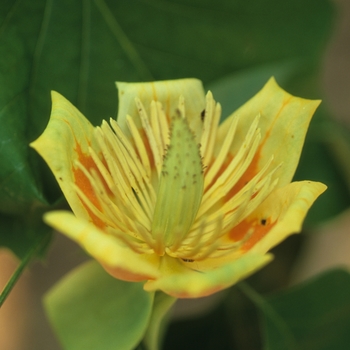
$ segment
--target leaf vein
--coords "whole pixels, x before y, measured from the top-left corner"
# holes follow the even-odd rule
[[[6,15],[3,22],[0,27],[0,36],[3,34],[7,27],[10,21],[17,9],[21,1],[22,0],[17,0],[11,7],[7,14]]]
[[[135,47],[126,34],[111,11],[106,4],[104,0],[94,0],[95,4],[98,8],[107,25],[118,42],[129,58],[130,60],[144,80],[154,80],[152,74],[142,59]]]

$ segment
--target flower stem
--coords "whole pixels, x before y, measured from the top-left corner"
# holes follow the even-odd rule
[[[43,246],[47,243],[49,235],[43,235],[45,236],[40,236],[38,240],[36,240],[32,247],[28,251],[26,255],[24,256],[16,270],[14,272],[4,288],[0,295],[0,308],[1,308],[4,302],[20,277],[26,267],[32,259]]]

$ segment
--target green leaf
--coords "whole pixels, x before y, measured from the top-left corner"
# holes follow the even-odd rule
[[[142,283],[131,283],[118,280],[108,275],[96,261],[91,261],[74,270],[49,291],[45,298],[45,306],[50,320],[64,348],[68,350],[93,350],[97,349],[110,350],[126,350],[133,349],[141,340],[146,330],[151,314],[154,294],[143,291]]]
[[[162,342],[165,331],[169,321],[169,316],[168,312],[174,304],[177,299],[166,294],[162,292],[156,292],[155,297],[154,304],[152,314],[146,334],[143,341],[146,346],[148,350],[158,350]]]
[[[27,132],[28,122],[25,97],[22,92],[27,82],[25,80],[25,69],[26,61],[24,57],[24,53],[18,38],[14,37],[10,34],[5,38],[9,43],[2,41],[0,47],[6,48],[7,52],[4,56],[4,50],[0,50],[2,59],[0,59],[0,75],[2,83],[2,89],[0,89],[0,122],[1,126],[0,131],[0,158],[1,162],[0,173],[0,211],[7,214],[23,214],[29,207],[46,204],[45,200],[42,196],[30,165],[28,144],[26,134]]]
[[[350,144],[345,138],[350,136],[344,129],[342,133],[339,133],[339,126],[329,118],[329,114],[321,105],[320,109],[316,114],[309,131],[297,171],[294,178],[296,181],[304,179],[320,181],[326,184],[328,188],[325,192],[314,204],[309,212],[305,222],[305,227],[310,226],[329,219],[339,214],[350,206],[350,193],[348,169],[349,159],[347,153],[350,155]]]
[[[222,0],[218,3],[191,1],[182,2],[140,1],[110,1],[99,0],[69,1],[38,0],[29,2],[10,1],[2,2],[0,9],[3,19],[0,35],[1,48],[0,72],[3,84],[0,108],[17,98],[19,103],[14,103],[14,109],[5,113],[4,119],[11,115],[14,120],[20,120],[28,141],[38,136],[46,124],[50,111],[49,90],[55,89],[67,97],[96,124],[102,119],[115,114],[117,103],[114,82],[119,79],[127,81],[177,78],[187,76],[195,76],[207,82],[233,71],[272,60],[294,57],[315,56],[323,46],[332,22],[332,8],[328,1],[310,0],[307,7],[302,0],[284,3],[274,0],[266,0],[253,6],[242,0],[234,2]],[[282,29],[274,30],[279,23],[283,23]],[[28,144],[22,141],[18,143],[23,147]],[[203,40],[198,41],[198,32]]]
[[[265,350],[278,350],[282,349],[289,350],[342,350],[348,349],[350,342],[350,335],[349,331],[350,323],[350,274],[344,270],[334,270],[325,273],[305,283],[264,299],[260,296],[251,298],[259,309],[264,322]]]
[[[35,0],[31,1],[3,0],[0,5],[0,133],[0,212],[7,215],[24,217],[39,205],[49,210],[48,203],[54,203],[60,195],[56,182],[42,161],[28,146],[44,129],[50,114],[49,90],[56,90],[72,101],[96,126],[103,119],[116,115],[117,97],[114,81],[142,81],[154,79],[167,79],[191,76],[198,77],[206,83],[235,71],[268,62],[304,57],[317,57],[322,50],[332,24],[333,10],[329,1],[317,0],[285,2],[274,0],[266,0],[252,4],[242,0],[237,1],[221,0],[217,2],[193,0],[160,1],[156,0],[95,0],[71,1]],[[19,250],[14,239],[9,247],[14,250]]]
[[[335,161],[338,166],[338,170],[342,173],[348,192],[350,192],[350,129],[344,128],[340,125],[335,123],[329,123],[328,125],[324,125],[324,134],[325,138],[330,154]]]
[[[42,240],[46,242],[46,243],[42,245],[40,249],[35,250],[35,254],[42,257],[44,255],[49,243],[51,237],[52,229],[43,223],[42,218],[43,210],[35,210],[27,215],[17,216],[6,215],[0,214],[0,246],[4,246],[11,247],[13,251],[18,258],[23,259],[34,246],[36,246],[36,242]]]

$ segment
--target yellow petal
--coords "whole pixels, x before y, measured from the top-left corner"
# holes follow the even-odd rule
[[[76,218],[72,213],[65,211],[53,211],[44,215],[44,221],[49,225],[67,236],[78,243],[110,273],[113,277],[129,281],[138,281],[155,278],[159,276],[158,266],[159,264],[159,258],[154,255],[138,254],[118,240],[117,238],[107,234],[92,224],[84,220]]]
[[[164,292],[178,298],[195,298],[207,296],[224,289],[234,284],[248,276],[268,263],[272,259],[272,255],[268,254],[264,255],[256,254],[247,254],[237,260],[210,271],[196,271],[196,262],[183,263],[178,259],[174,259],[168,256],[162,258],[160,269],[163,276],[155,280],[150,280],[144,285],[144,289],[148,291],[162,290]]]
[[[305,137],[311,118],[320,102],[317,100],[309,100],[293,96],[288,93],[279,87],[272,77],[266,84],[261,91],[236,111],[221,124],[219,128],[218,139],[223,141],[231,123],[233,118],[239,117],[239,123],[235,134],[235,138],[231,148],[231,154],[235,155],[242,144],[249,128],[257,116],[260,115],[259,126],[262,137],[256,155],[247,171],[242,178],[240,187],[260,171],[270,159],[273,154],[274,158],[270,168],[271,170],[283,162],[283,165],[273,174],[273,179],[279,178],[278,187],[282,187],[291,181],[296,169],[304,142]],[[221,142],[219,141],[216,153],[220,150],[219,146]]]
[[[169,119],[175,115],[175,111],[179,106],[179,99],[181,95],[184,99],[185,103],[185,114],[191,128],[195,133],[202,129],[201,120],[201,113],[204,109],[206,104],[204,91],[201,81],[196,79],[179,79],[181,80],[164,81],[141,83],[132,83],[118,82],[117,86],[119,94],[119,101],[118,116],[117,120],[119,125],[125,133],[128,133],[126,118],[128,114],[137,122],[138,109],[135,103],[135,97],[142,101],[148,115],[150,115],[150,105],[152,100],[161,102],[166,115]],[[140,122],[137,127],[141,127]]]
[[[254,253],[263,254],[282,241],[291,234],[300,232],[302,228],[302,224],[309,209],[318,196],[325,191],[326,187],[323,183],[306,181],[294,182],[285,186],[285,187],[274,190],[256,210],[229,233],[231,240],[238,240],[247,235],[248,238],[243,245],[242,250]]]
[[[93,138],[93,127],[89,121],[66,99],[58,93],[53,91],[52,94],[52,107],[51,116],[48,125],[42,135],[36,140],[30,144],[44,159],[50,168],[62,190],[63,193],[74,213],[79,217],[88,219],[90,216],[82,204],[76,193],[72,188],[72,184],[75,182],[74,171],[76,161],[84,162],[84,155],[89,154],[88,149],[92,144],[96,147]],[[85,180],[81,187],[88,186],[88,184]],[[83,176],[80,176],[83,183]],[[79,172],[75,175],[81,175]]]
[[[64,212],[52,212],[45,215],[44,221],[77,242],[115,278],[130,281],[146,280],[145,291],[161,290],[175,297],[188,298],[206,296],[228,287],[267,264],[272,258],[267,251],[294,232],[299,232],[307,211],[314,201],[326,188],[323,184],[307,181],[289,184],[296,168],[309,122],[319,102],[298,98],[284,92],[272,78],[260,92],[230,117],[217,129],[221,108],[208,93],[205,114],[206,101],[201,81],[193,79],[148,83],[118,83],[119,99],[118,126],[112,121],[112,127],[117,135],[104,122],[101,128],[94,128],[77,109],[59,94],[53,92],[53,106],[50,121],[46,130],[32,145],[43,157],[53,172],[75,214]],[[174,135],[168,136],[170,119],[182,115],[188,120],[172,124]],[[201,156],[208,170],[202,175]],[[192,182],[199,174],[201,178],[194,188]],[[199,139],[202,145],[200,155],[197,146]],[[186,137],[183,142],[176,135]],[[185,201],[186,194],[190,196],[191,200]],[[178,169],[182,166],[181,173],[178,178]]]

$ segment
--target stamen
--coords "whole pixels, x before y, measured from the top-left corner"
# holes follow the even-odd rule
[[[221,234],[222,230],[222,218],[217,220],[214,225],[207,234],[203,233],[205,229],[207,229],[209,225],[205,225],[202,232],[199,232],[200,242],[195,245],[193,243],[185,245],[187,250],[181,251],[181,258],[187,258],[189,257],[194,260],[197,261],[203,260],[210,256],[219,246],[217,239]],[[203,239],[204,236],[208,239]],[[187,253],[184,251],[188,250]],[[180,250],[179,253],[180,255]]]
[[[207,225],[208,230],[205,230],[201,237],[201,242],[203,246],[206,246],[211,245],[216,241],[224,234],[223,231],[223,216],[222,216],[218,218],[217,218],[215,222]]]
[[[96,128],[96,137],[105,159],[116,187],[116,197],[120,197],[123,200],[124,206],[134,211],[134,216],[147,227],[149,226],[150,218],[146,216],[145,212],[136,198],[132,190],[132,184],[130,183],[130,179],[126,174],[127,168],[123,159],[114,152],[118,149],[118,144],[108,128],[101,126],[105,129]]]
[[[169,124],[161,103],[157,101],[156,103],[158,115],[158,119],[160,127],[162,142],[163,156],[165,153],[165,149],[168,144],[169,146],[170,141],[169,134]]]
[[[257,208],[276,186],[278,180],[274,174],[280,165],[270,170],[273,156],[257,174],[244,175],[256,158],[261,136],[258,128],[259,116],[255,118],[245,136],[243,143],[231,161],[231,154],[239,118],[233,118],[216,158],[212,159],[217,139],[221,108],[214,100],[212,94],[208,91],[202,131],[194,136],[185,117],[185,99],[180,95],[178,108],[169,128],[169,122],[160,102],[151,101],[149,117],[139,98],[135,100],[142,126],[139,130],[131,117],[127,115],[127,123],[132,139],[128,139],[115,121],[111,120],[109,125],[104,121],[100,128],[95,128],[95,136],[101,150],[102,156],[89,147],[90,156],[96,166],[87,170],[84,165],[78,161],[74,164],[84,175],[92,187],[90,193],[99,200],[95,203],[75,184],[71,185],[92,216],[96,216],[96,222],[100,220],[107,234],[112,235],[139,254],[150,254],[167,255],[187,261],[199,261],[209,258],[219,258],[231,253],[239,255],[242,247],[249,239],[253,233],[253,229],[247,232],[242,239],[233,242],[228,239],[228,234],[233,227],[240,223]],[[202,159],[208,168],[204,177]],[[243,184],[247,177],[248,182]]]
[[[159,119],[157,105],[155,101],[151,101],[150,108],[150,121],[151,125],[157,146],[161,153],[161,157],[165,156],[164,155],[164,151],[165,147],[163,146],[161,132],[159,123]]]
[[[112,149],[114,154],[118,159],[122,169],[124,170],[126,176],[126,180],[132,188],[134,190],[135,194],[140,202],[141,206],[151,221],[153,214],[153,203],[151,203],[149,198],[148,193],[145,187],[139,172],[135,164],[126,150],[111,129],[107,123],[103,123],[102,127],[105,134],[110,143]]]
[[[278,167],[273,170],[261,180],[261,178],[271,164],[273,157],[271,159],[257,175],[234,196],[222,205],[218,206],[216,210],[209,215],[207,214],[208,222],[212,222],[219,219],[220,217],[224,217],[221,237],[226,233],[226,232],[239,223],[242,219],[250,214],[266,197],[273,189],[277,182],[276,180],[271,186],[270,184],[272,176]]]
[[[197,233],[193,238],[191,242],[187,240],[182,241],[182,243],[180,247],[176,246],[166,247],[166,253],[171,256],[173,257],[180,258],[188,258],[191,254],[195,254],[199,251],[201,247],[199,244],[206,225],[205,221],[203,220],[200,225],[196,232]]]
[[[101,211],[96,208],[78,186],[73,183],[73,188],[84,203],[94,215],[105,223],[108,231],[118,232],[122,232],[124,236],[118,238],[122,238],[134,251],[146,252],[146,249],[141,247],[136,247],[133,240],[137,239],[138,241],[145,242],[151,250],[153,251],[151,247],[155,244],[150,234],[150,222],[140,221],[140,217],[130,210],[130,207],[126,206],[121,203],[118,203],[119,196],[115,196],[114,200],[117,201],[118,205],[114,204],[113,202],[107,194],[99,176],[95,170],[91,169],[91,174],[80,162],[76,161],[75,165],[82,171],[89,181],[102,207]],[[128,215],[131,215],[132,219],[130,219]]]
[[[114,185],[113,179],[108,170],[103,163],[100,158],[96,153],[90,146],[88,149],[90,155],[101,175],[106,184],[111,192],[113,193],[115,188],[115,183]]]
[[[169,253],[180,258],[198,261],[208,258],[222,257],[228,253],[232,254],[235,250],[239,251],[245,242],[249,239],[250,235],[246,235],[241,241],[227,244],[221,243],[221,237],[225,236],[229,230],[250,214],[272,191],[278,180],[272,181],[273,176],[279,165],[266,174],[272,163],[273,156],[255,176],[235,194],[230,197],[220,204],[219,200],[225,197],[237,183],[253,160],[260,142],[260,131],[257,127],[259,116],[257,116],[250,127],[243,143],[236,155],[213,185],[212,183],[222,167],[231,147],[238,121],[238,118],[233,119],[218,156],[207,172],[205,182],[207,186],[211,185],[203,197],[201,206],[195,221],[187,235],[182,241],[180,247],[173,247]]]
[[[263,202],[268,195],[274,190],[277,184],[279,179],[275,179],[271,184],[271,180],[273,178],[269,176],[266,182],[259,192],[258,193],[248,204],[246,208],[245,215],[246,216],[250,215],[258,206],[261,202]]]
[[[221,116],[222,108],[221,110],[221,106],[218,102],[215,107],[215,110],[212,125],[212,131],[207,142],[206,152],[203,156],[203,162],[205,165],[210,164],[214,151],[215,146],[216,144],[216,140],[217,132]]]
[[[220,211],[225,213],[230,212],[231,207],[236,208],[237,206],[237,199],[245,197],[244,204],[242,202],[240,205],[240,210],[235,212],[236,215],[226,216],[224,222],[225,222],[224,227],[225,231],[231,228],[239,223],[242,219],[250,214],[271,192],[274,188],[278,181],[278,178],[271,184],[272,176],[279,167],[280,166],[275,167],[271,172],[262,179],[261,178],[271,164],[273,159],[271,156],[270,160],[259,173],[232,198],[225,203],[222,207]]]
[[[208,92],[206,96],[206,101],[205,116],[203,126],[203,130],[201,140],[201,149],[202,155],[206,154],[206,150],[208,145],[208,141],[211,134],[211,129],[213,118],[213,113],[215,102],[214,100],[211,92]]]
[[[235,133],[239,118],[235,117],[232,121],[229,129],[226,136],[219,153],[218,156],[210,167],[206,174],[205,179],[205,183],[204,185],[206,189],[209,185],[210,185],[217,174],[218,172],[221,168],[224,162],[227,157],[229,151],[234,138]]]
[[[137,240],[131,236],[129,235],[125,235],[123,231],[112,229],[111,228],[107,230],[110,234],[118,238],[134,251],[140,254],[149,254],[153,253],[153,249],[147,244],[141,241]]]
[[[78,186],[74,183],[72,183],[72,188],[90,211],[104,223],[107,225],[113,225],[113,223],[98,209]],[[74,165],[82,171],[89,181],[95,194],[97,194],[98,199],[100,194],[96,193],[96,185],[95,181],[90,174],[86,169],[79,161],[74,161]]]
[[[158,146],[152,129],[145,109],[140,99],[139,98],[135,98],[135,100],[143,128],[145,131],[151,148],[154,160],[158,175],[159,176],[161,170],[162,164],[162,158],[160,152],[160,150]]]
[[[152,174],[151,173],[151,165],[147,150],[146,149],[144,141],[141,136],[132,118],[128,115],[126,118],[128,127],[133,139],[135,143],[135,147],[138,152],[140,159],[148,177],[151,178]]]
[[[78,186],[74,184],[72,185],[74,190],[78,195],[90,211],[98,218],[103,222],[104,222],[106,226],[118,228],[123,232],[132,236],[136,238],[140,238],[137,234],[138,230],[133,221],[129,220],[129,228],[124,223],[127,218],[127,209],[121,212],[118,207],[112,201],[107,194],[98,174],[93,168],[90,174],[87,170],[80,162],[76,161],[75,164],[84,174],[88,179],[95,194],[99,198],[99,202],[102,207],[101,210],[95,207],[84,193]],[[131,221],[134,224],[130,225]]]
[[[117,205],[110,200],[105,202],[104,210],[114,224],[114,227],[127,234],[135,238],[140,239],[146,241],[144,237],[140,233],[138,229],[137,222],[129,217],[129,211],[121,205]]]
[[[260,183],[261,179],[267,170],[270,166],[273,160],[273,156],[272,155],[270,159],[261,170],[244,186],[231,198],[225,202],[225,203],[222,207],[221,205],[221,210],[225,211],[237,206],[236,202],[242,195],[246,196],[249,191],[251,197],[250,199],[257,193],[260,188],[257,183]],[[277,168],[277,167],[273,170],[272,169],[271,175]],[[265,177],[262,181],[266,181]]]
[[[202,215],[208,210],[231,190],[241,177],[250,164],[257,150],[260,140],[260,131],[257,127],[258,117],[255,119],[248,132],[244,142],[237,154],[216,181],[204,195],[201,207],[198,215]]]
[[[153,208],[156,198],[156,195],[152,184],[150,178],[147,174],[144,167],[130,142],[125,136],[116,121],[110,118],[110,123],[118,139],[124,147],[133,163],[136,165],[138,172],[135,171],[134,174],[137,179],[141,178],[146,185],[150,198],[150,204]],[[142,183],[142,180],[138,180],[139,183]]]
[[[206,104],[204,121],[203,126],[203,130],[201,138],[201,152],[203,159],[203,164],[206,165],[210,164],[210,162],[215,144],[217,130],[221,115],[221,108],[220,104],[216,104],[212,94],[209,90],[206,96]]]
[[[150,231],[143,226],[137,222],[135,222],[136,229],[137,231],[146,243],[152,248],[153,252],[155,251],[155,247],[157,243],[153,238]]]

